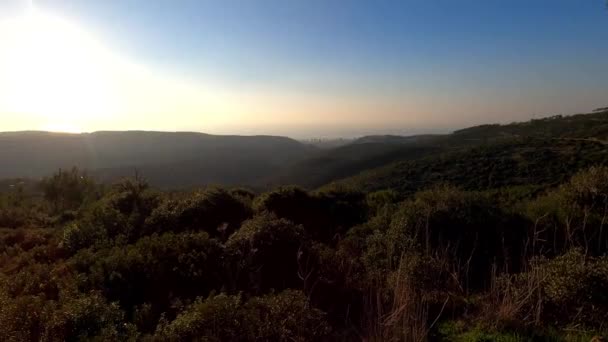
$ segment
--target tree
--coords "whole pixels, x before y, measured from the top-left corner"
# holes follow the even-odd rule
[[[88,197],[95,193],[96,186],[94,180],[84,171],[80,171],[78,168],[74,167],[68,171],[61,169],[51,177],[44,178],[41,182],[40,185],[44,194],[44,198],[52,204],[54,212],[58,213],[65,210],[71,210],[78,209]]]

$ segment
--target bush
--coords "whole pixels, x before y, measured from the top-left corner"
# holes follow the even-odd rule
[[[93,199],[97,196],[97,187],[93,179],[88,176],[86,172],[82,172],[75,167],[69,170],[60,170],[52,176],[44,179],[40,182],[40,186],[44,194],[45,199],[51,203],[56,213],[71,209],[79,209],[84,203]]]
[[[191,341],[195,340],[214,341],[308,341],[317,340],[328,337],[330,330],[323,312],[310,307],[305,296],[299,291],[288,290],[281,293],[252,298],[244,302],[240,296],[230,296],[222,294],[208,298],[204,300],[200,299],[190,306],[173,321],[169,323],[165,321],[159,328],[155,337],[160,341]]]
[[[385,246],[389,259],[390,265],[396,265],[402,254],[418,245],[426,254],[433,253],[443,255],[452,261],[457,272],[463,276],[462,280],[465,286],[474,289],[489,285],[491,268],[493,264],[501,265],[506,269],[517,271],[521,265],[521,252],[528,233],[529,222],[496,206],[483,193],[466,192],[450,187],[442,186],[418,193],[413,200],[403,203],[400,209],[393,217],[390,228],[384,235],[387,242]]]
[[[364,195],[359,192],[344,190],[329,191],[318,193],[313,195],[297,187],[282,187],[274,191],[262,194],[254,201],[254,209],[259,213],[268,212],[298,224],[302,224],[309,236],[314,240],[328,242],[336,240],[337,235],[343,234],[355,224],[362,223],[367,216],[367,208]]]
[[[146,190],[145,186],[126,179],[99,200],[86,208],[78,220],[67,225],[64,231],[63,246],[73,254],[80,249],[89,247],[118,239],[125,241],[134,241],[140,237],[144,219],[149,216],[151,211],[157,206],[159,195],[155,192]]]
[[[251,216],[251,208],[241,199],[241,195],[235,196],[222,189],[209,189],[186,198],[166,201],[156,208],[146,220],[145,225],[145,233],[150,234],[154,232],[164,232],[171,231],[175,232],[188,231],[204,231],[215,237],[226,238],[246,219]]]
[[[67,299],[58,310],[54,311],[45,323],[46,327],[43,340],[84,341],[82,340],[103,341],[133,341],[137,336],[135,328],[132,324],[126,324],[124,314],[120,309],[116,303],[107,304],[102,297],[95,295],[90,295],[71,299]]]
[[[549,321],[553,321],[565,323],[577,323],[590,324],[600,327],[608,316],[608,294],[606,290],[608,286],[608,257],[597,258],[584,256],[579,249],[574,249],[563,255],[553,259],[538,262],[534,267],[540,268],[545,277],[541,283],[545,299],[545,318]]]
[[[284,219],[279,219],[273,215],[266,213],[257,216],[243,223],[242,227],[227,240],[226,247],[231,261],[232,273],[237,287],[251,290],[252,292],[265,291],[273,288],[278,290],[299,285],[297,261],[301,251],[300,247],[305,246],[304,231],[302,227]]]
[[[109,304],[101,297],[97,295],[80,296],[59,301],[44,301],[41,297],[33,296],[23,296],[12,298],[0,293],[0,328],[4,341],[80,341],[85,340],[110,341],[122,341],[133,340],[137,335],[130,324],[125,324],[123,313],[116,304]]]
[[[111,300],[118,300],[124,308],[130,309],[145,302],[151,303],[155,309],[167,307],[173,297],[195,298],[195,296],[206,295],[212,290],[220,288],[222,284],[222,259],[223,247],[216,241],[203,232],[198,233],[190,233],[154,235],[142,238],[134,244],[99,251],[95,253],[84,251],[72,258],[71,263],[81,272],[88,274],[88,282],[82,285],[96,289],[101,289],[106,297]]]
[[[608,222],[608,167],[591,167],[590,169],[581,171],[574,175],[569,182],[565,184],[558,189],[529,203],[526,209],[526,213],[535,224],[535,231],[538,248],[542,248],[548,253],[555,255],[563,253],[570,248],[581,247],[588,253],[599,255],[605,254],[608,250],[608,230],[605,226]]]
[[[562,328],[573,325],[597,329],[602,328],[608,315],[608,296],[605,291],[608,286],[608,257],[587,257],[578,249],[573,249],[562,255],[551,259],[540,257],[533,260],[528,271],[512,277],[505,277],[499,281],[502,301],[511,305],[516,309],[512,311],[511,320],[518,320],[543,326],[551,324]]]
[[[62,247],[72,253],[76,253],[78,250],[92,246],[105,240],[107,236],[105,231],[102,227],[89,223],[82,222],[73,223],[65,227],[63,232]]]

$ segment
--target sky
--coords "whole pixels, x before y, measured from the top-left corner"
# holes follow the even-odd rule
[[[273,134],[297,137],[348,137],[378,133],[407,134],[443,132],[478,124],[511,122],[552,115],[586,112],[608,104],[608,9],[605,0],[289,0],[0,0],[0,131],[43,130],[78,132],[121,130],[198,131],[219,134]]]

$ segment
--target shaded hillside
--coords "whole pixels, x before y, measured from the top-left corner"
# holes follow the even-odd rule
[[[260,178],[284,165],[307,155],[314,149],[289,138],[269,136],[220,136],[197,133],[133,132],[99,132],[87,134],[64,134],[41,132],[0,133],[0,159],[6,161],[0,171],[0,178],[25,177],[35,178],[45,176],[61,168],[76,166],[82,169],[99,170],[94,172],[104,178],[132,175],[135,169],[140,169],[144,172],[149,171],[151,177],[156,175],[154,184],[161,186],[180,184],[183,176],[187,181],[180,185],[213,183],[236,184],[245,183],[253,179]],[[176,175],[176,170],[180,170],[180,174]]]
[[[441,149],[429,144],[420,144],[368,143],[356,143],[329,150],[321,151],[314,156],[295,163],[284,169],[269,183],[276,184],[295,184],[310,188],[314,188],[338,179],[354,175],[362,171],[384,165],[399,160],[409,160],[437,153]]]
[[[371,135],[362,137],[357,139],[352,142],[354,144],[375,143],[396,144],[402,144],[425,143],[430,143],[438,141],[444,136],[442,135],[437,135],[430,134],[426,135],[415,135],[411,136],[389,135]]]
[[[387,162],[382,166],[335,183],[367,190],[393,188],[407,194],[437,182],[447,182],[470,189],[480,189],[495,188],[508,185],[543,184],[550,184],[562,181],[580,168],[599,163],[606,164],[606,143],[608,139],[608,110],[599,110],[592,113],[567,116],[555,116],[523,122],[504,125],[497,124],[476,126],[456,131],[452,134],[440,136],[428,136],[415,146],[426,146],[432,153],[419,160],[415,158],[402,158],[390,162],[390,154],[383,160]],[[385,141],[405,141],[393,136],[373,136]]]
[[[111,183],[117,179],[127,176],[132,176],[137,172],[152,184],[159,187],[169,189],[182,189],[190,187],[197,187],[207,185],[220,185],[241,186],[258,190],[266,188],[267,182],[263,181],[270,174],[274,174],[283,168],[283,163],[279,162],[269,161],[268,158],[250,157],[245,152],[233,157],[229,157],[218,155],[209,155],[202,159],[187,160],[167,163],[154,163],[112,168],[97,169],[91,172],[94,177],[103,183]]]
[[[372,191],[390,188],[406,195],[438,183],[448,183],[472,190],[480,190],[504,187],[505,186],[533,184],[547,186],[562,182],[580,169],[599,164],[604,165],[608,164],[608,150],[604,144],[595,141],[562,139],[517,138],[510,141],[480,146],[416,160],[399,162],[364,172],[356,176],[338,181],[332,185],[346,186],[365,191]]]
[[[390,188],[404,194],[409,194],[438,183],[447,183],[471,190],[481,190],[497,188],[506,186],[534,184],[544,186],[548,186],[562,182],[580,169],[599,164],[604,165],[608,164],[608,150],[604,144],[596,141],[565,139],[512,138],[511,140],[445,153],[416,160],[399,162],[364,172],[356,176],[336,182],[337,185],[351,187],[365,191],[372,191]]]
[[[421,184],[404,186],[403,189],[418,189],[420,185],[427,185],[442,179],[444,174],[448,175],[446,180],[450,180],[449,173],[464,171],[459,169],[450,170],[450,164],[439,165],[446,157],[448,160],[443,163],[470,164],[474,177],[485,177],[485,174],[475,175],[484,170],[496,160],[510,162],[502,148],[509,145],[508,150],[515,154],[528,149],[534,149],[543,144],[540,139],[570,139],[570,141],[561,141],[557,150],[568,145],[576,146],[578,142],[591,142],[583,145],[601,147],[608,136],[608,111],[598,111],[593,113],[568,116],[557,116],[506,125],[482,125],[460,130],[448,135],[427,135],[407,136],[379,135],[367,136],[354,140],[351,144],[330,150],[321,151],[309,158],[295,163],[281,172],[270,184],[296,184],[312,188],[374,168],[387,166],[339,183],[349,183],[356,186],[362,181],[362,188],[402,187],[401,183]],[[543,161],[544,154],[558,153],[550,147],[554,142],[545,141],[546,146],[537,151],[540,155],[532,164]],[[426,167],[429,163],[434,165],[432,174],[418,167]],[[399,177],[412,177],[409,172],[420,175],[411,180],[403,180]],[[491,181],[486,187],[496,187],[500,182]],[[480,157],[476,151],[485,151],[486,157]],[[458,184],[466,185],[461,180],[453,179]],[[466,182],[478,182],[477,178],[472,178]],[[571,153],[570,147],[560,153]],[[562,162],[559,154],[554,161]],[[537,158],[524,153],[525,158]],[[559,177],[569,177],[570,172]],[[424,161],[415,161],[426,156]],[[516,168],[512,172],[521,172]],[[582,160],[587,156],[579,156]]]

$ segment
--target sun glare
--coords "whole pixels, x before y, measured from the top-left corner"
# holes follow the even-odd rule
[[[216,85],[185,81],[157,69],[153,70],[124,58],[109,49],[88,32],[68,21],[33,8],[26,15],[0,22],[0,115],[13,115],[13,121],[20,121],[25,127],[54,131],[73,132],[101,130],[119,126],[125,129],[179,129],[174,119],[176,114],[192,125],[212,125],[216,122],[233,120],[242,110],[235,97]]]
[[[5,110],[16,115],[33,115],[40,118],[46,127],[53,127],[65,131],[78,131],[78,123],[91,116],[100,116],[111,111],[116,102],[112,100],[110,80],[106,71],[110,68],[108,54],[98,43],[76,27],[58,18],[31,9],[28,14],[19,18],[0,22],[0,74],[2,78],[0,88]],[[7,89],[2,90],[2,83]]]
[[[61,133],[82,133],[82,130],[78,126],[66,124],[50,124],[41,128],[45,131]]]

